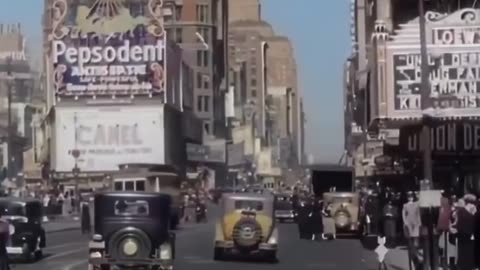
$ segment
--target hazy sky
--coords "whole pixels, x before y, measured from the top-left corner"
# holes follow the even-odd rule
[[[303,93],[307,120],[307,152],[315,155],[318,162],[337,162],[343,151],[343,102],[342,98],[343,72],[343,63],[350,53],[351,44],[349,33],[349,0],[263,0],[263,18],[271,23],[278,34],[287,36],[292,40],[297,60],[300,89]],[[41,38],[41,13],[43,9],[43,0],[0,0],[0,23],[12,23],[21,22],[25,33],[30,41],[29,47],[38,54],[40,50]]]
[[[317,162],[338,162],[343,150],[343,66],[351,51],[350,24],[350,0],[263,0],[263,18],[271,23],[278,34],[288,36],[291,40],[295,49],[299,79],[299,87],[303,92],[307,123],[307,144],[306,151],[315,155]]]

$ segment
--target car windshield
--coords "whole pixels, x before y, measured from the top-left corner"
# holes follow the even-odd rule
[[[277,197],[277,200],[275,202],[275,208],[278,209],[288,210],[293,208],[292,203],[290,199],[286,197]]]
[[[26,216],[25,209],[22,204],[11,202],[0,202],[0,212],[2,216]]]
[[[262,211],[263,209],[263,204],[261,201],[243,200],[239,200],[235,202],[235,209],[240,210],[251,210]]]

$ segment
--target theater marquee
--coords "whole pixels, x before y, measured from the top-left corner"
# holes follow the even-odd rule
[[[429,87],[426,95],[422,95],[421,86],[421,59],[418,42],[410,37],[402,36],[401,29],[398,35],[392,36],[393,40],[387,43],[387,56],[391,65],[387,67],[387,77],[389,89],[388,93],[389,101],[389,113],[390,117],[403,116],[421,116],[422,97],[426,99],[427,108],[442,110],[448,109],[448,115],[468,116],[479,115],[480,99],[480,27],[471,24],[480,24],[480,11],[472,9],[465,9],[447,16],[427,12],[427,31],[429,78]]]

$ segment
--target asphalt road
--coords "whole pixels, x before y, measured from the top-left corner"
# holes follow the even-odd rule
[[[247,266],[249,270],[276,269],[320,269],[324,270],[333,269],[338,270],[354,269],[359,270],[363,269],[370,270],[378,269],[375,260],[375,255],[370,252],[363,250],[358,240],[348,239],[340,239],[322,242],[303,240],[298,239],[296,224],[280,224],[279,252],[278,256],[279,262],[275,264],[256,262],[235,261],[221,262],[213,261],[213,245],[214,229],[213,220],[207,223],[196,225],[189,225],[177,232],[177,252],[176,269],[201,270],[244,270]],[[46,256],[43,260],[30,264],[16,264],[12,267],[17,270],[87,270],[87,237],[81,236],[79,230],[53,233],[47,235],[48,247],[45,251]]]

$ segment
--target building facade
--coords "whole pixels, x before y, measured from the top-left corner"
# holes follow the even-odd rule
[[[477,41],[474,33],[480,17],[479,5],[474,1],[429,1],[425,3],[427,57],[430,70],[427,89],[421,84],[420,45],[420,33],[418,1],[391,1],[357,0],[352,3],[352,19],[354,27],[354,53],[348,62],[346,81],[346,101],[354,108],[347,112],[351,127],[349,149],[355,161],[357,176],[366,176],[371,179],[379,175],[383,178],[403,178],[402,183],[407,186],[418,185],[418,181],[424,177],[425,164],[422,155],[424,148],[419,139],[421,129],[425,124],[424,119],[431,119],[427,124],[431,140],[430,154],[433,161],[431,168],[434,183],[436,187],[461,193],[468,191],[478,192],[479,173],[476,168],[479,156],[477,149],[470,142],[471,132],[478,124],[476,120],[480,112],[477,105],[478,79],[475,75],[468,75],[469,71],[477,68]],[[362,140],[352,140],[356,133],[362,133]]]
[[[161,1],[138,0],[124,1],[109,1],[109,5],[96,1],[65,0],[61,1],[46,1],[44,16],[44,70],[47,110],[44,126],[45,151],[44,162],[49,167],[53,182],[74,188],[80,187],[101,188],[109,185],[107,176],[118,169],[118,165],[128,163],[155,163],[173,165],[183,174],[186,170],[185,165],[187,160],[185,143],[189,141],[202,142],[202,126],[195,115],[195,85],[191,82],[198,72],[190,63],[191,57],[190,52],[167,35],[165,20],[169,20],[168,14],[172,12],[172,7]],[[203,72],[211,74],[211,70]]]

